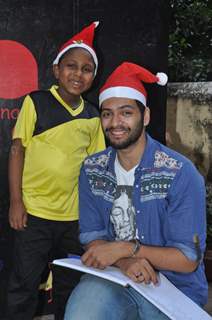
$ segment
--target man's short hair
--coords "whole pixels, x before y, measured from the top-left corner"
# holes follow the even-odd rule
[[[142,116],[143,116],[145,109],[145,107],[143,103],[138,100],[135,100],[137,104],[137,106],[138,106]]]

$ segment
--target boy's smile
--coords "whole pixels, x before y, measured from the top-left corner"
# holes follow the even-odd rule
[[[76,107],[80,100],[80,95],[84,92],[88,90],[92,84],[94,77],[95,65],[92,57],[88,51],[82,48],[73,48],[68,51],[61,59],[58,64],[54,66],[54,73],[59,85],[58,92],[64,101],[73,107]]]

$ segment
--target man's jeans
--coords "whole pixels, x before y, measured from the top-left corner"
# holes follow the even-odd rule
[[[168,320],[169,318],[131,287],[122,287],[122,286],[112,282],[92,275],[87,274],[82,276],[81,280],[70,296],[66,306],[65,316],[64,320],[140,320]]]

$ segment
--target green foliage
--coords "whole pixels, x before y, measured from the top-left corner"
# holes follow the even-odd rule
[[[211,38],[212,30],[212,0],[206,0],[202,1],[194,0],[170,0],[171,10],[169,40],[169,80],[173,82],[188,81],[203,81],[207,80],[212,71],[212,36]]]

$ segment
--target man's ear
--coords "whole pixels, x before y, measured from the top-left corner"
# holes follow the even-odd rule
[[[59,68],[58,64],[54,64],[53,67],[53,72],[56,79],[60,78],[59,77]]]
[[[150,109],[147,107],[145,107],[144,114],[144,125],[145,127],[148,126],[148,125],[150,121]]]

